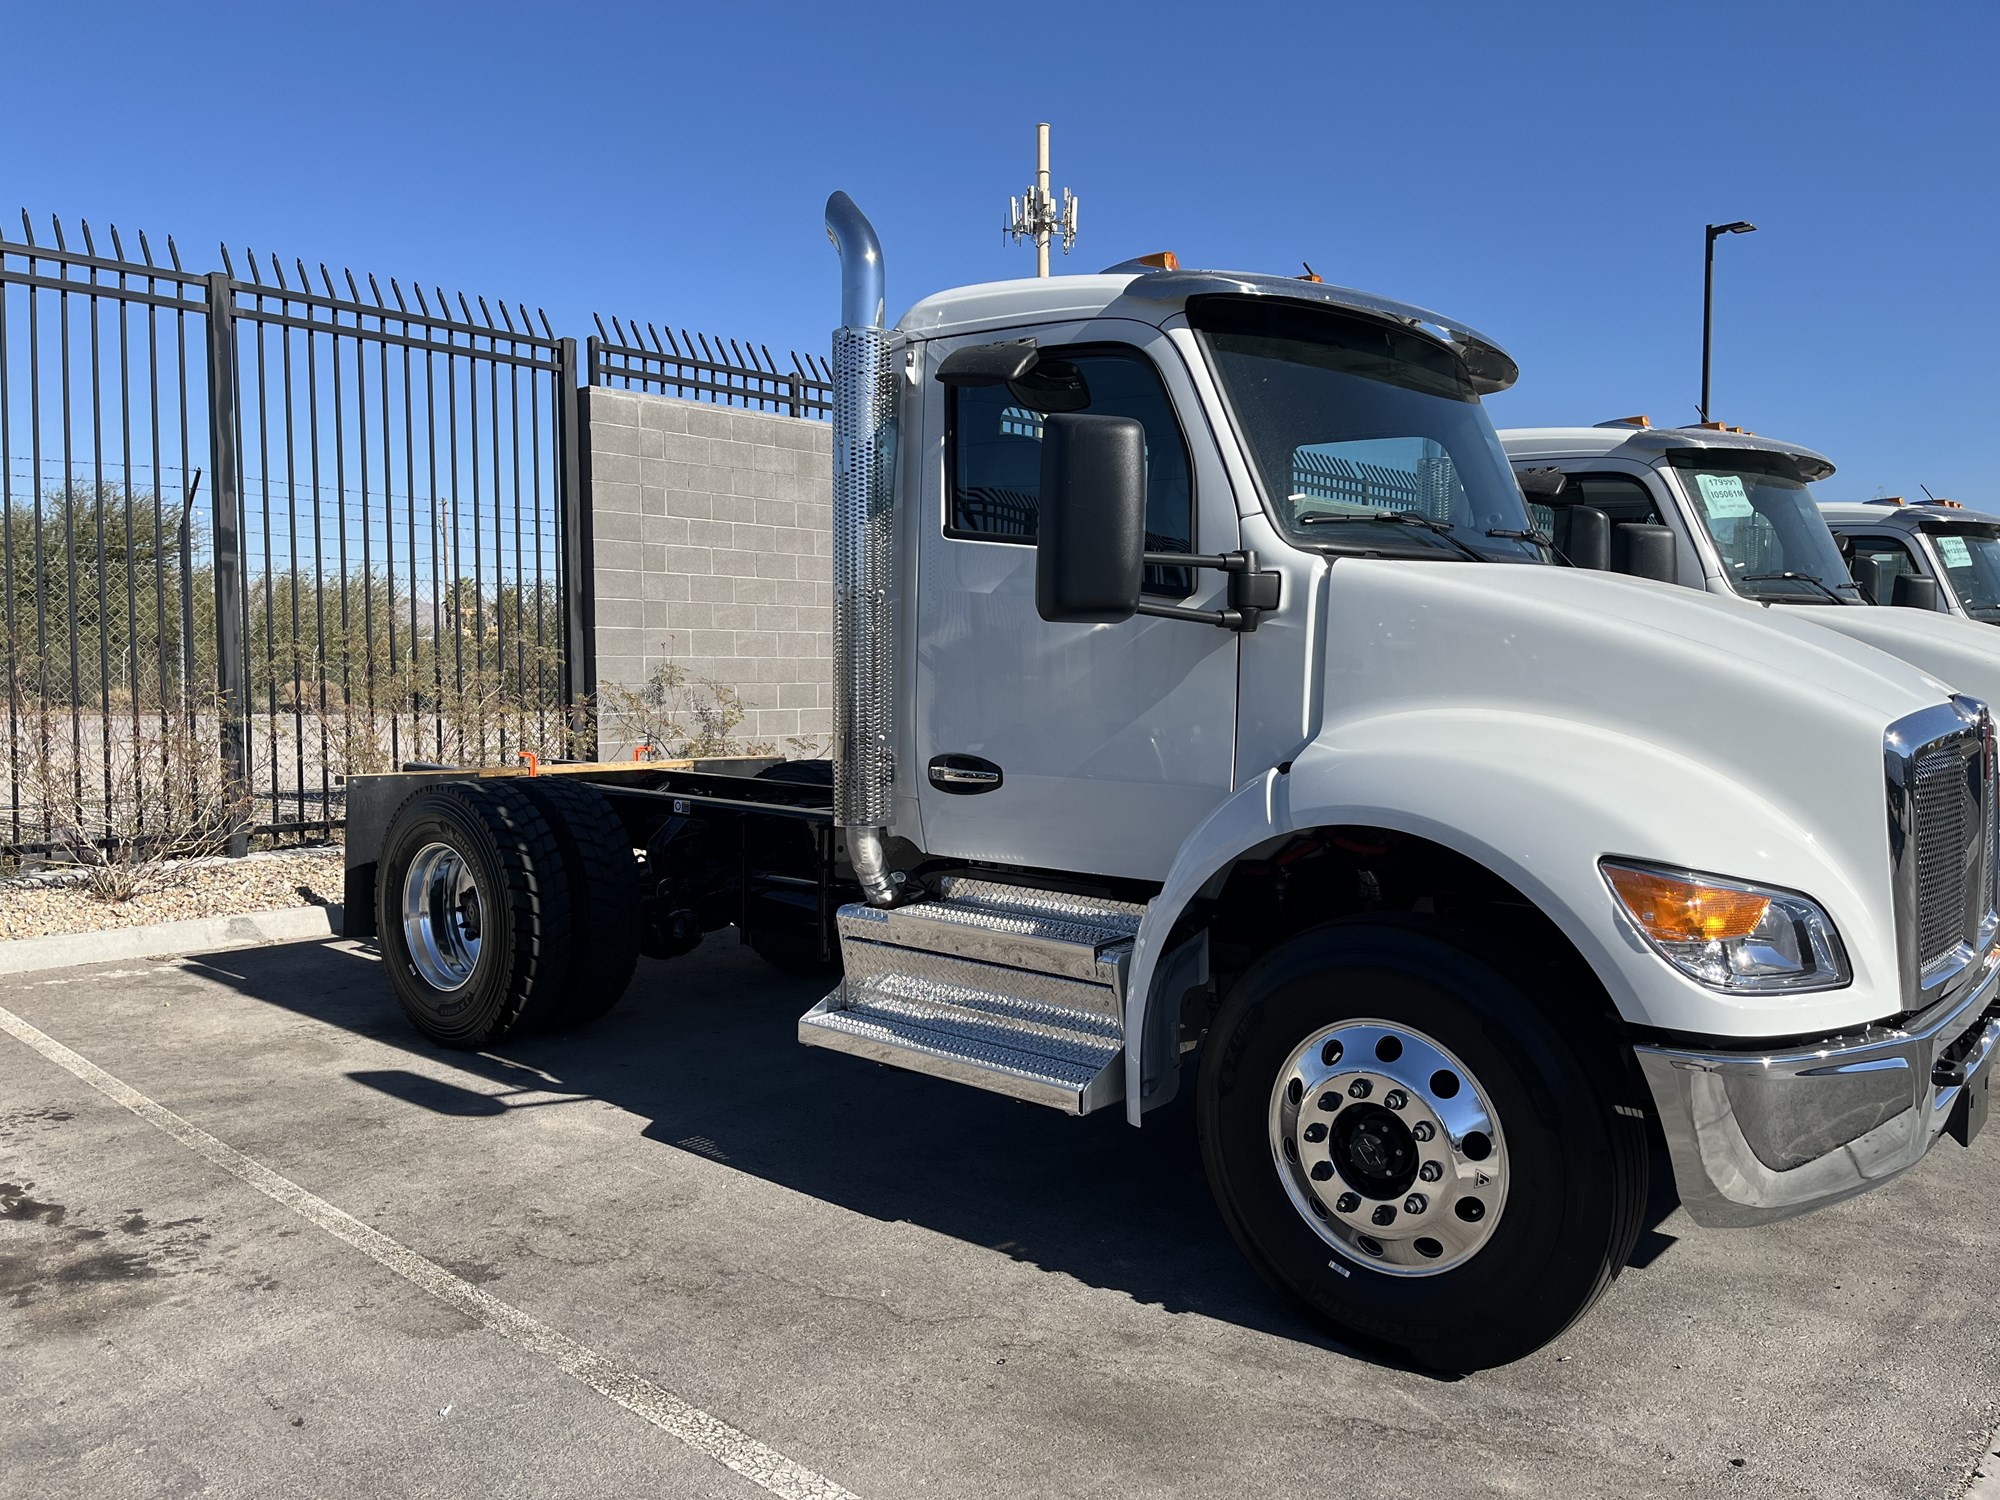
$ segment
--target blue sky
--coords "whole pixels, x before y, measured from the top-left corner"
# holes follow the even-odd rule
[[[1060,270],[1091,271],[1133,254],[1170,247],[1187,263],[1320,274],[1444,310],[1492,334],[1520,359],[1523,381],[1491,406],[1502,425],[1594,421],[1636,412],[1689,422],[1698,394],[1702,224],[1745,218],[1760,231],[1719,245],[1714,416],[1824,449],[1841,467],[1822,497],[1932,491],[2000,509],[2000,466],[1992,455],[2000,204],[1994,79],[2000,6],[1981,0],[1894,6],[1822,3],[1225,5],[1089,6],[521,4],[92,5],[85,11],[0,0],[8,61],[0,205],[175,235],[190,264],[212,264],[216,240],[528,302],[580,336],[595,310],[815,349],[836,315],[835,266],[818,224],[827,190],[847,187],[882,229],[896,307],[940,286],[1032,272],[1032,251],[1002,244],[1003,205],[1031,176],[1034,121],[1054,122],[1056,182],[1083,195],[1082,238]]]

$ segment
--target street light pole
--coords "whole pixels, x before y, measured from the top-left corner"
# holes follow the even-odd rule
[[[1712,336],[1713,250],[1716,239],[1722,235],[1754,232],[1756,227],[1744,220],[1720,225],[1710,224],[1705,227],[1704,301],[1703,316],[1701,388],[1699,407],[1699,419],[1704,423],[1709,421],[1711,346]]]

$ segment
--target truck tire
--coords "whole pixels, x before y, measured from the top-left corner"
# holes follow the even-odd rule
[[[1549,989],[1488,939],[1432,918],[1387,916],[1338,921],[1291,938],[1259,961],[1235,986],[1208,1035],[1197,1087],[1197,1123],[1209,1185],[1234,1239],[1258,1272],[1344,1341],[1433,1369],[1457,1373],[1509,1363],[1548,1343],[1595,1302],[1632,1252],[1647,1196],[1646,1121],[1626,1064],[1602,1023],[1580,1002],[1558,1020],[1533,997]]]
[[[630,985],[639,951],[641,920],[639,876],[629,833],[604,796],[593,788],[557,776],[536,776],[514,783],[540,810],[553,833],[572,895],[571,960],[564,992],[544,1024],[554,1030],[586,1025],[612,1010]]]
[[[404,1014],[424,1035],[448,1047],[483,1049],[547,1020],[562,996],[571,956],[571,902],[569,885],[554,834],[532,800],[502,781],[437,783],[412,794],[395,813],[384,841],[377,888],[378,934],[391,985]]]
[[[816,946],[793,937],[767,933],[751,933],[747,943],[760,958],[786,976],[806,978],[838,978],[843,967],[837,955],[831,960],[822,958]],[[755,779],[813,786],[831,789],[833,782],[832,762],[823,758],[782,762],[759,771]],[[797,847],[795,867],[790,872],[807,878],[816,874],[818,856],[809,832],[802,826],[786,826],[771,832]]]

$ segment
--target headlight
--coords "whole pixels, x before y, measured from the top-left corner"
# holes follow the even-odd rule
[[[1636,927],[1656,951],[1685,974],[1703,984],[1725,992],[1826,989],[1847,985],[1852,975],[1832,921],[1817,903],[1797,893],[1684,870],[1605,860],[1599,865],[1608,883]]]

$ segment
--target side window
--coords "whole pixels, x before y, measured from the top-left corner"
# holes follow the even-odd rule
[[[948,392],[947,461],[950,477],[946,522],[947,535],[972,540],[1031,542],[1036,536],[1043,414],[1059,412],[1087,412],[1136,418],[1145,428],[1147,453],[1147,549],[1162,552],[1192,551],[1192,489],[1188,448],[1168,394],[1153,364],[1134,349],[1093,347],[1049,352],[1028,379],[1003,387],[955,387]],[[1193,589],[1190,569],[1147,567],[1145,591],[1179,597]]]
[[[1852,538],[1851,562],[1856,565],[1866,561],[1880,561],[1884,566],[1883,580],[1885,588],[1892,587],[1895,576],[1921,572],[1907,547],[1898,539],[1880,536],[1866,536]]]
[[[1625,475],[1605,473],[1569,473],[1561,497],[1565,504],[1557,507],[1529,503],[1534,526],[1552,537],[1558,550],[1567,550],[1569,538],[1568,517],[1573,505],[1603,510],[1614,527],[1624,523],[1660,524],[1661,518],[1650,490],[1643,482]]]

